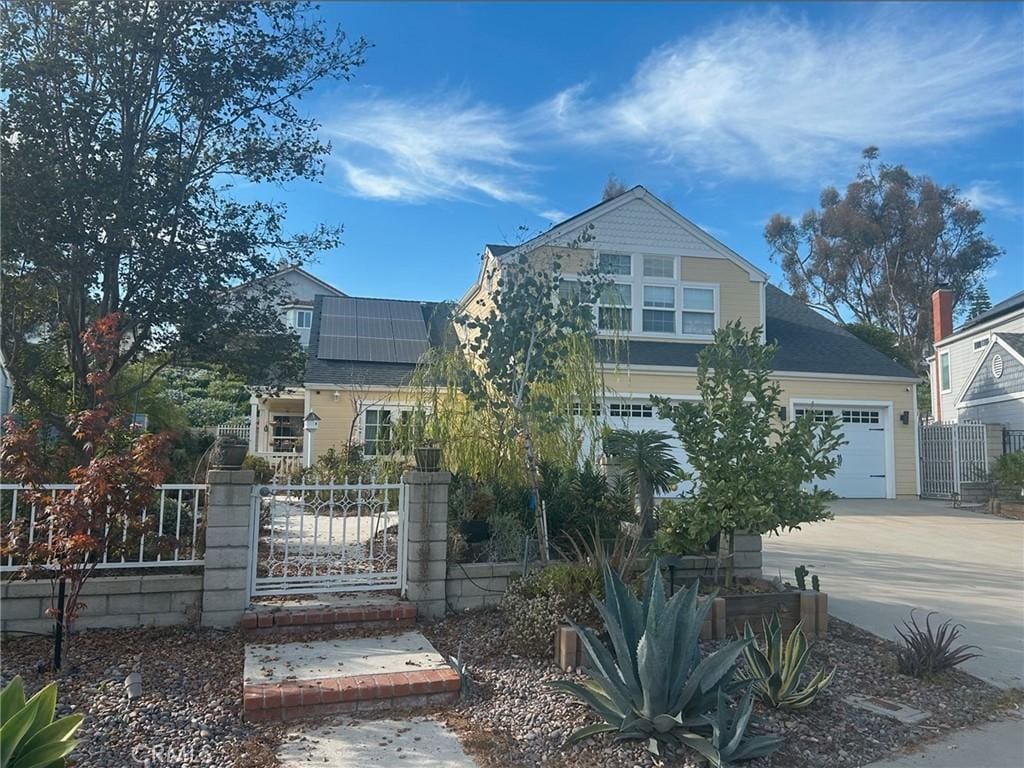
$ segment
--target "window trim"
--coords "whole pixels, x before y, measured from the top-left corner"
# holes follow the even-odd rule
[[[979,352],[987,350],[991,345],[991,337],[988,336],[974,340],[972,347],[974,352]]]
[[[715,331],[720,328],[720,293],[718,284],[681,281],[680,286],[677,312],[680,316],[679,337],[684,339],[705,340],[711,340]],[[712,315],[712,334],[687,334],[683,333],[682,313],[692,312]],[[713,310],[695,309],[687,309],[683,304],[684,288],[709,289],[713,294]]]
[[[938,368],[939,388],[940,394],[945,394],[952,391],[952,373],[951,368],[950,351],[941,351],[938,358]],[[945,386],[943,386],[943,360],[945,360],[946,379]]]

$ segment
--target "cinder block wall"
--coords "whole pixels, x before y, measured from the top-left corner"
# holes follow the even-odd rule
[[[448,563],[445,586],[446,601],[450,610],[459,611],[496,606],[513,578],[521,576],[523,572],[522,562],[505,562],[503,563]]]
[[[75,623],[75,629],[147,627],[194,623],[198,618],[202,599],[203,579],[201,574],[154,574],[136,575],[94,576],[83,585],[81,600],[85,605]],[[45,614],[51,605],[51,584],[49,580],[5,581],[0,584],[0,632],[52,632],[54,621]]]

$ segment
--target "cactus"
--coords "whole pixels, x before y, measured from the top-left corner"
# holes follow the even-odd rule
[[[797,584],[797,588],[802,591],[806,590],[806,578],[809,572],[805,565],[800,565],[795,568],[794,572]]]
[[[818,575],[814,574],[812,577],[812,589],[816,592],[820,592],[820,581]]]

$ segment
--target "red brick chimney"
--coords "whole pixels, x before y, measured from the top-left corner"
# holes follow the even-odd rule
[[[932,313],[933,342],[938,342],[951,334],[953,329],[952,311],[953,303],[953,291],[945,285],[937,285],[931,296]]]

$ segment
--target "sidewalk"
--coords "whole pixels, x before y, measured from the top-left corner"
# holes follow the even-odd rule
[[[869,764],[868,768],[1020,768],[1024,759],[1024,721],[1015,719],[988,724],[978,728],[959,731],[929,745],[920,752]]]

